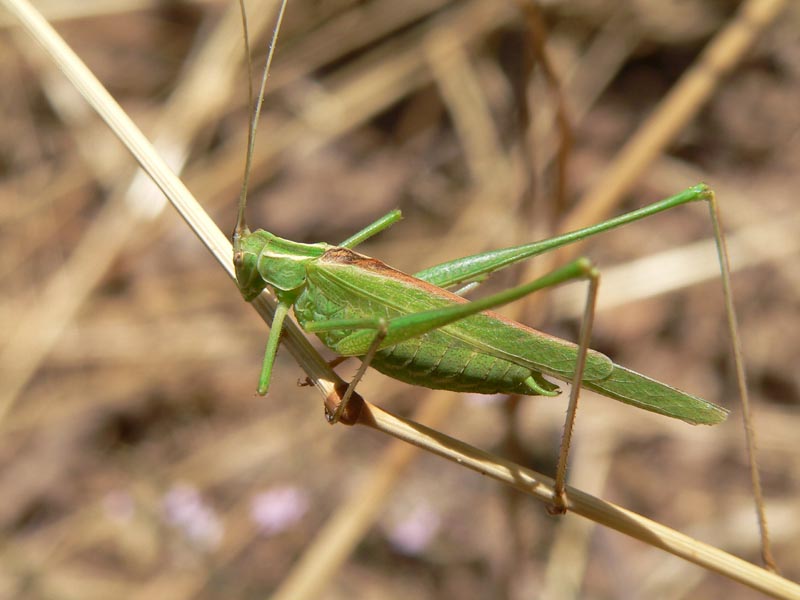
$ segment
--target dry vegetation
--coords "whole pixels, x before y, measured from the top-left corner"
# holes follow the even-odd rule
[[[549,518],[540,504],[485,478],[361,428],[328,427],[317,391],[296,384],[305,375],[287,353],[280,353],[269,398],[253,396],[267,331],[181,220],[141,183],[131,184],[133,161],[31,42],[0,12],[0,100],[4,117],[0,135],[1,405],[0,472],[2,543],[0,598],[256,598],[276,593],[295,565],[313,562],[300,581],[333,567],[321,597],[493,598],[752,597],[752,590],[575,517]],[[402,208],[405,220],[363,247],[364,252],[411,272],[449,258],[544,237],[576,213],[626,143],[706,46],[736,16],[737,1],[544,2],[551,67],[561,80],[574,133],[565,203],[555,202],[560,131],[554,126],[556,97],[532,48],[529,30],[514,1],[293,1],[288,9],[261,125],[251,197],[250,223],[296,241],[339,241],[394,207]],[[593,345],[623,364],[733,408],[733,418],[716,428],[695,428],[587,394],[578,419],[571,483],[755,562],[758,549],[719,284],[713,276],[713,249],[690,255],[692,244],[711,235],[703,207],[686,207],[593,240],[580,250],[605,268]],[[734,283],[760,437],[760,459],[778,563],[787,578],[800,580],[800,443],[800,341],[797,192],[800,188],[800,10],[793,4],[768,25],[695,117],[661,145],[658,154],[604,210],[618,213],[705,180],[717,190],[734,252]],[[42,2],[45,13],[135,120],[183,172],[186,183],[225,231],[232,229],[243,160],[247,105],[238,17],[232,2],[96,2]],[[552,474],[565,399],[448,398],[402,385],[371,371],[360,390],[365,397],[537,470]],[[568,288],[535,303],[521,319],[568,338],[576,336],[575,290]],[[369,505],[316,557],[307,550],[329,518]],[[509,285],[513,278],[501,274],[492,285]],[[642,265],[636,259],[652,255],[661,262]]]

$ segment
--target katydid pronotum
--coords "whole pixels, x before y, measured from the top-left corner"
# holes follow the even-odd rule
[[[694,424],[718,424],[726,418],[728,410],[616,364],[607,357],[588,348],[600,274],[588,259],[580,258],[533,281],[470,303],[451,288],[480,284],[491,273],[556,248],[687,203],[705,201],[709,205],[724,281],[729,271],[714,193],[702,183],[671,197],[601,223],[546,240],[462,258],[428,268],[411,276],[352,250],[400,219],[400,211],[393,211],[336,246],[324,243],[306,244],[286,240],[264,230],[250,231],[245,222],[246,177],[233,239],[234,262],[239,290],[248,302],[268,288],[279,300],[271,327],[258,386],[258,394],[266,395],[284,320],[291,308],[304,331],[317,334],[325,345],[343,357],[358,357],[362,363],[335,411],[327,416],[332,423],[339,421],[356,386],[369,366],[400,381],[430,388],[469,392],[556,396],[560,388],[544,376],[571,383],[570,401],[556,476],[553,512],[563,512],[566,463],[579,391],[581,387],[637,407]],[[491,312],[495,308],[542,289],[576,279],[589,280],[584,319],[577,344],[558,339]],[[248,164],[252,150],[254,132],[275,42],[274,36],[250,133]],[[735,322],[731,306],[728,302],[729,323]]]

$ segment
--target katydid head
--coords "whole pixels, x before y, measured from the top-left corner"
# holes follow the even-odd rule
[[[261,250],[254,244],[256,237],[245,228],[241,231],[238,227],[233,236],[233,244],[234,252],[233,259],[236,275],[237,284],[243,296],[248,302],[254,299],[266,286],[268,282],[260,276],[258,266],[258,258]],[[263,248],[264,242],[257,245]]]

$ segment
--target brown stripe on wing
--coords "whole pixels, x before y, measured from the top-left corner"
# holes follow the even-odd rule
[[[363,255],[347,248],[335,247],[325,252],[319,260],[324,263],[346,265],[350,265],[382,275],[429,293],[434,297],[454,303],[468,303],[467,299],[396,269],[377,259]],[[513,320],[491,310],[486,310],[479,313],[497,320],[507,326],[545,338],[556,344],[576,348],[576,344],[535,329]]]

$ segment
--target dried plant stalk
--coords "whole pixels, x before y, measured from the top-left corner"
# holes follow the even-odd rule
[[[187,223],[229,275],[233,277],[230,243],[178,179],[172,174],[141,133],[85,66],[42,17],[24,0],[0,0],[4,6],[22,22],[31,34],[46,50],[64,73],[132,153],[142,167],[170,200]],[[571,487],[568,493],[568,507],[571,511],[724,575],[767,594],[782,598],[800,598],[800,587],[788,580],[615,505],[605,502]],[[365,402],[357,423],[391,435],[512,486],[546,503],[552,502],[552,479],[413,422],[402,419]],[[302,367],[329,401],[343,383],[310,345],[299,328],[289,323],[285,343]],[[253,303],[261,315],[270,320],[274,306],[265,294]]]

